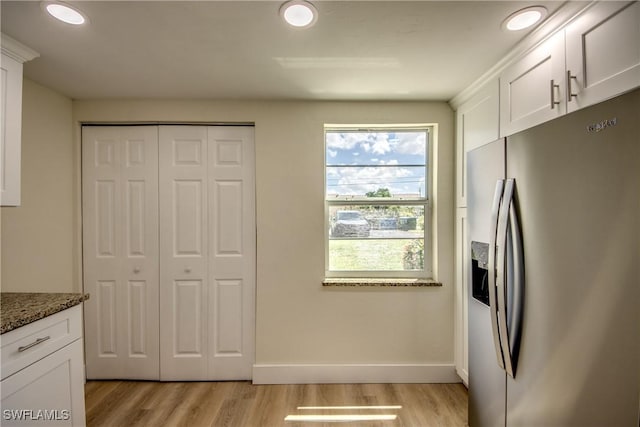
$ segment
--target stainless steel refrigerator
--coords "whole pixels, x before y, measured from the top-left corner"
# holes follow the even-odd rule
[[[468,153],[468,210],[471,259],[469,310],[469,426],[586,427],[638,426],[640,405],[640,89],[632,92],[489,144]]]

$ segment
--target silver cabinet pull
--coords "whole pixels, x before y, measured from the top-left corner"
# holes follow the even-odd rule
[[[24,346],[20,346],[18,349],[18,352],[23,352],[46,341],[50,339],[50,335],[42,338],[38,338],[33,342],[29,344]]]
[[[560,105],[560,102],[555,100],[555,90],[560,88],[560,86],[555,84],[553,78],[550,82],[550,91],[551,105],[551,109],[554,109],[556,105]]]
[[[578,94],[577,93],[573,93],[572,86],[572,80],[576,82],[577,84],[577,76],[572,75],[570,70],[568,70],[567,73],[567,98],[568,102],[571,102],[573,98],[577,98]]]

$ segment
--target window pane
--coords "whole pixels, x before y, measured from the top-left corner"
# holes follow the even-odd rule
[[[396,205],[387,206],[373,205],[354,205],[350,206],[329,206],[329,270],[382,271],[424,270],[424,206]]]
[[[424,270],[424,239],[357,239],[341,240],[331,239],[329,243],[329,270],[336,271],[387,271]]]
[[[422,166],[415,167],[403,166],[380,167],[368,166],[326,166],[326,194],[327,200],[375,197],[388,197],[400,199],[417,199],[426,197],[426,168]]]
[[[391,131],[359,132],[328,130],[326,134],[326,165],[426,165],[427,131]]]

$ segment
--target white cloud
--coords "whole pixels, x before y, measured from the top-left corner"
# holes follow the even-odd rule
[[[335,158],[337,156],[338,152],[334,150],[328,149],[327,150],[327,151],[330,157]]]
[[[351,150],[362,141],[361,134],[357,133],[353,133],[345,132],[347,133],[328,132],[326,135],[326,143],[328,148],[338,149],[345,150]]]
[[[402,154],[417,155],[424,154],[426,145],[426,132],[401,132],[396,134],[397,144],[395,148],[395,152]]]
[[[388,138],[388,134],[384,133],[375,133],[375,140],[372,146],[372,153],[379,154],[383,155],[391,151],[391,146]]]

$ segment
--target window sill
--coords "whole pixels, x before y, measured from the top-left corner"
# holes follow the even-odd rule
[[[411,279],[389,278],[325,278],[322,283],[323,287],[443,287],[442,283],[429,279]]]

